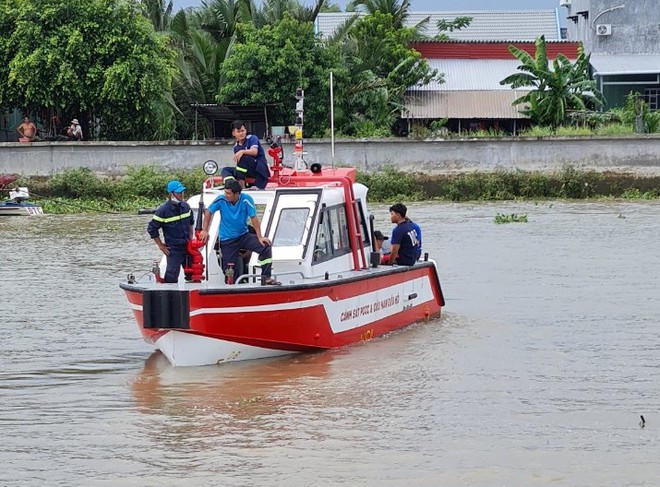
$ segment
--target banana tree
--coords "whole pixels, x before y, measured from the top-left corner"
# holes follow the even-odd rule
[[[596,82],[589,77],[589,56],[585,54],[581,45],[578,49],[578,56],[575,62],[571,62],[565,55],[560,54],[550,63],[548,59],[545,37],[541,36],[535,40],[535,56],[533,57],[527,52],[512,45],[508,47],[512,55],[522,63],[517,69],[521,72],[511,75],[499,82],[503,85],[510,85],[512,89],[530,88],[529,92],[513,101],[512,105],[523,105],[521,112],[529,117],[535,124],[548,125],[554,129],[566,122],[569,111],[591,109],[604,105],[604,97],[597,87]]]

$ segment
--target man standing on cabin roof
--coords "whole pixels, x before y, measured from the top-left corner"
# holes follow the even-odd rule
[[[261,145],[257,136],[248,133],[244,122],[238,119],[232,123],[232,135],[235,139],[233,162],[235,163],[235,167],[224,167],[221,172],[222,177],[224,182],[233,179],[238,180],[242,188],[246,188],[246,178],[254,179],[254,184],[257,188],[262,189],[266,187],[270,173],[267,162],[264,149]]]
[[[417,260],[419,242],[417,238],[417,233],[411,221],[406,219],[407,207],[401,203],[396,203],[390,207],[391,222],[397,225],[392,231],[391,246],[391,252],[389,262],[391,264],[405,265],[412,266]]]
[[[254,201],[251,196],[242,192],[242,188],[238,181],[233,179],[228,179],[225,184],[224,195],[219,196],[204,211],[203,228],[199,236],[200,240],[207,241],[213,212],[220,212],[219,245],[222,255],[222,267],[225,274],[231,263],[235,267],[240,256],[239,251],[243,249],[259,253],[259,263],[261,267],[261,274],[265,279],[265,284],[277,285],[281,284],[271,277],[272,267],[272,250],[270,240],[262,235]],[[248,217],[255,232],[254,234],[249,231],[247,223]]]
[[[194,216],[188,203],[184,201],[184,192],[186,188],[178,180],[172,180],[167,184],[168,200],[157,209],[152,219],[148,224],[147,231],[163,254],[167,255],[167,266],[164,281],[169,284],[178,282],[180,270],[188,255],[187,244],[193,238]],[[161,228],[166,243],[161,240],[159,232]]]

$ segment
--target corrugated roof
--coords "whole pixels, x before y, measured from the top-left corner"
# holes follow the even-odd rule
[[[517,68],[521,63],[516,59],[505,60],[497,59],[480,60],[468,59],[432,59],[428,60],[430,67],[438,69],[440,73],[444,73],[444,83],[435,82],[419,87],[411,87],[410,91],[468,91],[475,90],[498,91],[511,91],[510,85],[500,85],[500,81],[512,74],[518,72]]]
[[[497,91],[474,90],[476,91],[444,91],[410,92],[406,95],[402,117],[418,119],[438,119],[442,118],[457,119],[527,119],[518,111],[519,107],[511,105],[513,101],[527,92],[519,90]]]
[[[416,41],[411,46],[427,59],[514,59],[508,48],[513,45],[535,57],[536,46],[534,41],[459,41],[455,40],[445,41],[431,40],[433,41]],[[573,60],[577,59],[580,43],[560,40],[562,41],[551,41],[546,43],[547,58],[556,59],[560,53]]]
[[[450,22],[459,17],[473,17],[470,25],[460,30],[447,33],[450,38],[458,40],[489,40],[516,41],[533,40],[542,35],[549,41],[561,39],[558,15],[555,10],[526,10],[524,11],[466,11],[434,12],[411,12],[405,22],[405,26],[412,27],[429,17],[425,34],[432,37],[438,33],[437,22],[442,19]],[[320,13],[317,17],[316,26],[317,32],[326,37],[332,35],[338,27],[355,14],[350,12],[340,13]]]
[[[592,54],[590,60],[592,66],[596,75],[602,76],[607,75],[642,74],[653,74],[660,73],[660,54],[620,54],[616,55],[612,54]]]

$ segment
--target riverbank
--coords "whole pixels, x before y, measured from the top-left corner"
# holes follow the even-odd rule
[[[403,172],[437,176],[475,172],[522,171],[549,173],[559,172],[567,164],[583,171],[626,173],[639,177],[660,177],[660,135],[629,135],[623,136],[461,138],[424,140],[406,139],[344,139],[336,141],[333,147],[329,139],[304,140],[305,159],[308,164],[318,163],[326,166],[337,165],[356,167],[360,173],[374,173],[390,168]],[[69,169],[88,168],[96,173],[115,176],[125,175],[130,168],[156,166],[172,172],[200,167],[205,160],[213,159],[222,166],[231,162],[232,142],[222,141],[116,142],[70,142],[0,143],[0,173],[19,173],[26,176],[53,176]],[[292,162],[293,144],[284,143],[285,163]]]
[[[576,199],[599,198],[648,199],[660,198],[660,177],[641,177],[629,174],[586,171],[567,165],[553,173],[514,171],[475,172],[437,176],[414,174],[389,169],[376,173],[358,173],[358,181],[369,187],[369,201],[376,202],[441,200],[446,201],[494,201],[524,199]],[[199,169],[170,172],[154,166],[128,169],[126,176],[109,176],[98,174],[86,168],[68,170],[51,177],[21,177],[17,183],[29,188],[35,202],[41,205],[46,213],[114,212],[133,212],[143,208],[152,208],[163,201],[167,180],[177,178],[187,187],[187,196],[197,193],[206,176]]]

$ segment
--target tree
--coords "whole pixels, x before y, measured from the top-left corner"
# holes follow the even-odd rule
[[[20,2],[3,2],[0,26],[0,58],[3,62],[0,68],[0,108],[22,107],[34,113],[49,107],[64,118],[76,117],[89,127],[98,122],[100,137],[114,139],[149,139],[166,136],[172,126],[172,108],[168,100],[173,66],[173,54],[163,37],[156,34],[152,25],[142,14],[137,4],[122,0],[27,0]]]
[[[141,0],[141,6],[146,17],[150,20],[156,31],[166,31],[170,26],[172,20],[173,2],[172,0]]]
[[[348,5],[347,10],[352,11],[362,7],[365,9],[368,14],[373,15],[377,13],[384,14],[390,14],[392,17],[393,26],[398,29],[405,27],[405,21],[408,17],[411,5],[411,0],[352,0]]]
[[[403,105],[404,95],[409,86],[426,84],[439,77],[437,71],[429,66],[428,61],[422,58],[421,54],[408,46],[418,36],[415,28],[398,28],[396,20],[392,14],[385,14],[378,11],[359,20],[349,31],[342,44],[344,60],[347,71],[346,82],[338,84],[338,95],[339,107],[337,114],[339,125],[348,134],[365,133],[365,124],[379,134],[389,132]]]
[[[252,25],[241,24],[233,49],[220,69],[224,82],[217,96],[217,103],[233,103],[243,105],[275,104],[273,124],[290,125],[295,121],[295,92],[298,87],[305,89],[305,135],[310,136],[321,136],[329,125],[329,71],[334,68],[340,69],[337,48],[323,48],[314,33],[312,22],[300,22],[285,12],[283,19],[259,29]]]
[[[444,41],[450,40],[450,38],[445,32],[453,32],[469,26],[473,19],[472,17],[463,16],[459,16],[452,21],[447,21],[443,19],[438,20],[437,24],[438,34],[435,36],[435,40]]]
[[[499,83],[503,85],[510,84],[512,89],[527,87],[532,88],[528,93],[513,101],[513,105],[525,104],[521,112],[531,118],[535,124],[548,125],[554,128],[564,123],[570,110],[581,110],[602,106],[604,101],[602,93],[598,89],[595,81],[589,78],[589,56],[585,54],[582,46],[579,47],[577,60],[573,63],[562,53],[549,65],[545,38],[542,36],[535,41],[535,57],[511,44],[508,50],[522,63],[517,69],[523,72],[510,75]]]
[[[304,5],[297,0],[264,0],[262,6],[258,11],[254,18],[254,23],[256,27],[261,28],[267,25],[271,25],[278,21],[283,19],[286,13],[299,22],[314,22],[319,14],[326,7],[327,0],[316,0],[314,7],[309,7]]]

